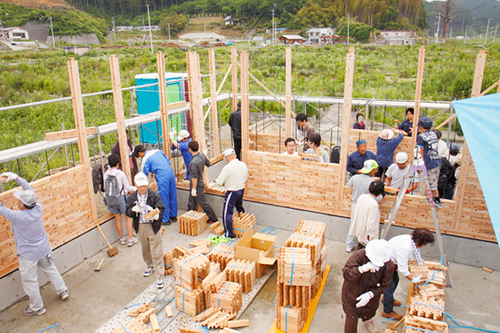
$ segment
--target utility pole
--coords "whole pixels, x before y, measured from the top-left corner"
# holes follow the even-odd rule
[[[170,23],[166,23],[168,24],[168,31],[169,41],[171,41],[170,27]]]
[[[439,13],[438,20],[436,35],[436,44],[438,44],[439,33],[440,21],[441,17],[441,13]]]
[[[497,22],[495,29],[494,35],[493,42],[495,41],[497,32],[498,24]]]
[[[464,43],[466,42],[467,34],[468,25],[467,25],[465,30]]]
[[[489,29],[489,26],[491,19],[488,19],[487,27],[486,31],[485,40],[485,45],[487,42],[488,33]]]
[[[4,32],[4,28],[1,19],[0,21],[0,26],[2,37],[2,42],[3,42],[2,44],[7,50],[6,39]]]
[[[113,28],[114,38],[115,42],[117,39],[116,35],[116,31],[114,17],[112,17],[112,22]]]
[[[150,5],[148,4],[146,4],[147,8],[148,18],[149,26],[149,30],[151,46],[151,53],[154,53],[153,44],[152,34],[151,25],[150,15],[149,8]]]
[[[50,17],[50,24],[51,30],[52,40],[53,48],[55,48],[55,42],[54,35],[53,26],[52,17]]]
[[[348,13],[347,17],[348,15],[348,20],[347,35],[347,43],[349,46],[350,42],[349,44],[350,32],[350,16]]]

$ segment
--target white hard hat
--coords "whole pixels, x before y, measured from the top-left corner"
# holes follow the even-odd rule
[[[365,249],[366,256],[370,259],[371,262],[377,266],[382,267],[384,263],[390,260],[391,248],[387,240],[380,239],[369,241]]]
[[[404,152],[398,152],[400,153],[396,154],[396,163],[400,164],[404,163],[408,161],[408,155]]]
[[[178,139],[181,140],[185,139],[190,137],[190,135],[188,131],[186,130],[181,130],[178,135]]]

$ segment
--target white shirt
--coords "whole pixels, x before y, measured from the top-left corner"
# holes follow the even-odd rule
[[[219,176],[216,180],[217,185],[224,186],[226,191],[237,191],[243,189],[248,178],[248,170],[246,164],[242,162],[237,159],[233,159],[223,168]]]
[[[408,267],[408,261],[412,259],[414,252],[411,242],[412,242],[411,236],[410,234],[406,234],[393,237],[388,241],[391,248],[391,259],[393,263],[398,265],[398,271],[406,277],[411,274]]]
[[[350,188],[353,188],[352,199],[354,204],[355,203],[356,204],[358,199],[360,195],[365,194],[369,194],[369,186],[373,180],[369,175],[365,174],[357,174],[350,178],[347,184]]]
[[[449,153],[448,146],[447,148],[446,142],[442,141],[444,140],[439,140],[438,143],[438,152],[441,158],[442,157],[448,157]]]
[[[378,202],[372,194],[363,194],[359,196],[353,215],[353,220],[351,229],[349,233],[357,238],[358,242],[366,246],[369,240],[379,239],[379,226],[381,214]]]
[[[286,150],[283,154],[282,152],[282,155],[293,156],[298,156],[298,152],[296,151],[295,150],[293,154],[289,154]]]
[[[408,164],[404,169],[400,169],[396,163],[393,163],[388,169],[386,172],[386,176],[390,178],[391,178],[390,185],[390,187],[396,188],[400,188],[403,186],[404,178],[408,173],[411,166]],[[419,182],[419,179],[418,174],[415,173],[414,177],[412,182]]]
[[[320,149],[321,155],[317,155],[316,149],[310,148],[306,151],[306,154],[316,155],[316,160],[319,162],[324,162],[328,163],[329,161],[328,155],[326,151],[324,149]]]

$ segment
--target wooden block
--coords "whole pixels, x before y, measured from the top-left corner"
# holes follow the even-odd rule
[[[493,271],[494,270],[484,267],[483,266],[482,270],[488,272],[488,273],[492,273]]]
[[[202,286],[202,279],[208,275],[210,271],[210,260],[205,256],[201,254],[194,254],[174,259],[174,275],[178,284],[183,287],[188,289],[192,291]]]
[[[244,327],[248,327],[250,323],[249,324],[249,320],[233,320],[228,322],[228,328],[235,328]]]
[[[254,261],[250,261],[237,259],[234,259],[229,262],[224,271],[225,272],[227,281],[239,283],[242,287],[243,292],[247,293],[252,290],[256,275],[255,266],[256,265]]]
[[[238,331],[227,327],[222,330],[222,331],[226,333],[239,333],[239,331]]]
[[[189,235],[194,236],[198,235],[207,229],[207,221],[208,219],[206,214],[202,212],[193,211],[189,211],[179,217],[178,224],[179,232]]]
[[[156,315],[154,313],[150,315],[150,321],[152,330],[156,333],[160,332],[160,329]]]
[[[195,322],[204,321],[216,313],[221,311],[221,308],[215,307],[209,307],[209,308],[200,314],[195,317]]]
[[[278,258],[278,283],[284,283],[285,285],[296,286],[305,286],[310,287],[315,281],[315,275],[316,271],[312,267],[310,259],[310,251],[306,248],[283,247],[279,249]]]
[[[168,318],[174,317],[173,316],[173,311],[170,305],[168,305],[165,307],[165,311]]]
[[[150,316],[153,314],[155,314],[155,312],[154,308],[150,308],[145,312],[140,314],[140,315],[137,317],[142,319],[144,323],[146,323],[150,320]]]
[[[179,327],[179,332],[182,333],[203,333],[203,331],[194,329],[185,328],[181,327],[180,329]]]
[[[241,307],[242,303],[242,288],[240,284],[230,282],[226,282],[214,293],[210,294],[210,303],[211,307],[219,307],[224,310],[230,313],[237,313]]]
[[[220,265],[220,270],[224,270],[227,265],[230,261],[234,259],[234,248],[226,245],[219,244],[214,248],[212,250],[208,255],[209,260],[213,262],[221,264]]]
[[[135,317],[137,317],[140,313],[140,312],[139,308],[135,308],[137,309],[130,310],[128,313],[128,316]]]
[[[183,288],[179,286],[175,286],[175,299],[176,307],[181,311],[193,317],[194,317],[200,313],[205,309],[204,295],[201,290],[195,290],[191,291],[187,289]]]
[[[247,230],[251,230],[253,235],[257,231],[255,230],[256,224],[256,220],[254,215],[253,214],[245,213],[237,213],[233,215],[233,229],[235,236],[239,238],[242,237]]]
[[[152,210],[143,216],[147,220],[153,219],[153,217],[155,217],[160,212],[158,208],[156,208]]]

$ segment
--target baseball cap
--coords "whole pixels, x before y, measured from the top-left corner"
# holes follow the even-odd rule
[[[378,164],[375,160],[371,159],[365,161],[362,170],[361,168],[361,173],[366,174],[370,173],[373,170],[378,168]]]
[[[401,164],[407,162],[408,158],[408,155],[404,152],[398,152],[400,153],[396,154],[396,163]]]
[[[231,155],[236,154],[235,150],[233,148],[229,148],[224,151],[224,156],[227,157]]]
[[[149,183],[147,176],[144,173],[140,172],[135,175],[134,179],[136,186],[141,186],[148,185]]]
[[[186,130],[182,130],[179,132],[178,139],[181,140],[191,137],[190,136],[190,135],[188,131]]]
[[[36,204],[37,200],[35,192],[31,190],[16,190],[13,194],[15,198],[19,199],[24,205],[29,206],[33,206]]]
[[[381,139],[388,140],[392,139],[394,135],[394,131],[390,129],[383,129],[379,134],[379,136]]]
[[[421,117],[418,122],[418,126],[419,126],[425,129],[431,129],[433,124],[433,122],[431,118],[427,117]]]
[[[362,139],[356,141],[356,146],[363,145],[361,144],[365,144],[367,143],[366,140]]]
[[[377,266],[382,267],[384,263],[390,260],[391,248],[388,241],[381,239],[377,239],[368,242],[365,249],[366,256],[370,259],[371,262]]]

